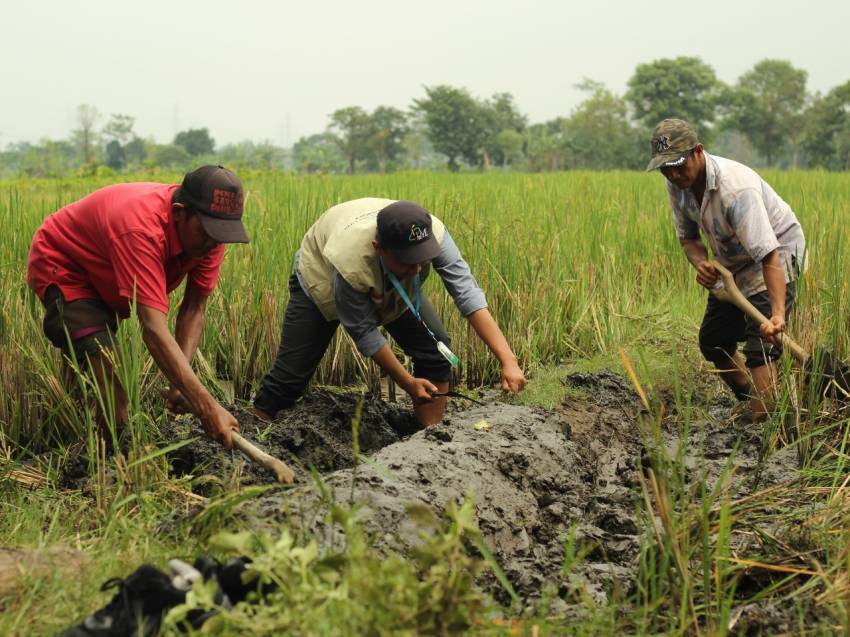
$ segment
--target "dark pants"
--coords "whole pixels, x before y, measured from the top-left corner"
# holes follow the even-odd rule
[[[100,353],[102,349],[109,349],[113,347],[113,342],[117,328],[117,316],[106,304],[97,299],[83,299],[66,302],[58,286],[52,285],[46,289],[44,297],[45,315],[43,321],[43,331],[52,344],[63,351],[70,358],[74,358],[80,365],[86,365],[87,358]]]
[[[289,280],[290,299],[286,310],[278,353],[275,361],[262,380],[254,402],[255,406],[272,415],[281,409],[292,405],[304,392],[338,327],[339,321],[327,321],[313,301],[304,293],[294,273]],[[448,381],[451,376],[451,366],[437,350],[434,341],[416,318],[408,311],[384,326],[387,331],[413,361],[414,375],[434,381]],[[439,340],[450,346],[450,340],[442,323],[430,301],[423,297],[420,311],[423,318]]]
[[[709,293],[707,306],[699,333],[699,347],[705,359],[711,362],[720,363],[730,360],[736,351],[738,342],[745,343],[742,350],[747,368],[761,367],[781,356],[782,348],[761,337],[758,323],[746,315],[733,304],[720,301]],[[772,312],[768,291],[764,291],[748,297],[749,302],[769,318]],[[795,292],[795,282],[786,283],[786,307],[785,316],[787,320],[794,302]]]

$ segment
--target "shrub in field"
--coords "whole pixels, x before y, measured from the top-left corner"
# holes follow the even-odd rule
[[[356,511],[333,506],[332,517],[345,533],[345,546],[340,550],[323,552],[314,539],[300,545],[287,529],[276,539],[266,535],[257,537],[247,532],[213,537],[212,544],[235,554],[248,556],[253,560],[244,577],[260,587],[272,586],[272,591],[262,596],[255,594],[229,611],[222,610],[205,623],[203,633],[211,635],[253,634],[258,636],[288,634],[311,635],[454,635],[465,634],[485,619],[488,601],[474,585],[475,578],[486,566],[485,560],[469,555],[468,544],[476,541],[473,502],[467,501],[459,506],[449,506],[446,521],[428,535],[412,560],[395,555],[383,556],[370,547],[366,537],[355,521]],[[198,582],[186,603],[169,613],[168,622],[174,635],[181,634],[178,628],[189,612],[196,609],[216,609],[213,599],[214,587]]]

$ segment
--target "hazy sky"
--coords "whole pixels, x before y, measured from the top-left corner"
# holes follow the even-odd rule
[[[762,58],[782,58],[809,72],[809,90],[827,90],[850,79],[850,3],[846,0],[731,0],[663,2],[624,0],[555,1],[551,0],[309,0],[305,1],[209,0],[0,0],[3,27],[0,37],[0,147],[14,141],[67,137],[75,122],[76,105],[90,102],[105,116],[122,112],[136,117],[136,133],[166,142],[184,128],[207,126],[218,144],[248,139],[289,145],[300,136],[324,130],[330,112],[350,104],[371,108],[383,104],[406,108],[427,86],[442,83],[466,87],[478,98],[508,90],[533,123],[569,113],[583,98],[573,86],[587,76],[621,93],[637,64],[662,57],[697,55],[713,66],[721,80],[731,82]]]

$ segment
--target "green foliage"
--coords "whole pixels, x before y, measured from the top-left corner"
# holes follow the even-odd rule
[[[301,544],[284,528],[276,539],[266,534],[258,536],[247,533],[224,533],[212,539],[213,545],[232,554],[249,556],[252,560],[244,579],[262,588],[274,584],[274,590],[264,596],[254,596],[231,611],[224,611],[205,623],[203,633],[209,635],[253,634],[258,636],[288,634],[311,635],[465,635],[484,618],[488,600],[474,585],[475,578],[485,567],[483,560],[470,556],[465,544],[480,536],[474,523],[475,508],[471,499],[459,506],[449,503],[446,522],[440,524],[418,511],[418,520],[435,528],[423,536],[423,543],[410,560],[394,554],[382,555],[371,547],[366,536],[355,521],[355,511],[333,506],[331,514],[332,522],[340,526],[346,538],[342,549],[321,549],[314,538]],[[211,588],[199,583],[189,595],[186,604],[169,612],[167,634],[180,635],[178,627],[192,609],[215,609]]]
[[[568,166],[587,169],[640,168],[646,163],[643,140],[640,134],[630,123],[625,101],[600,84],[586,80],[580,87],[590,93],[589,97],[574,111],[568,119],[562,121],[562,133]]]
[[[806,97],[806,71],[794,68],[788,61],[764,59],[741,76],[734,90],[729,91],[727,107],[729,113],[726,124],[739,130],[766,159],[770,166],[789,149],[794,149],[796,140],[800,134]]]
[[[126,163],[126,155],[124,150],[119,141],[113,139],[107,144],[105,149],[106,155],[105,164],[114,170],[119,170],[123,169]]]
[[[345,172],[347,168],[347,161],[340,148],[335,137],[330,133],[322,133],[299,139],[293,147],[293,157],[296,170],[306,173],[336,173]]]
[[[478,165],[481,161],[481,154],[488,132],[483,110],[481,106],[466,90],[444,85],[425,87],[426,98],[414,100],[414,108],[421,112],[428,131],[428,137],[436,150],[448,158],[448,168],[452,171],[457,171],[460,167],[458,160],[462,159],[472,165]]]
[[[509,93],[497,93],[491,99],[480,103],[481,118],[484,123],[485,128],[482,152],[482,162],[485,168],[495,165],[505,167],[518,162],[521,158],[524,141],[523,134],[527,126],[527,119],[519,110],[514,101],[513,96]]]
[[[97,158],[98,134],[94,127],[101,116],[98,110],[95,106],[88,104],[80,104],[77,109],[77,120],[78,128],[72,132],[72,137],[78,149],[80,161],[83,165],[93,163]]]
[[[129,143],[135,136],[133,130],[135,119],[131,116],[124,114],[112,114],[109,121],[102,130],[102,134],[105,139],[110,141],[114,141],[123,146]]]
[[[832,170],[850,170],[850,80],[844,84],[833,89],[825,95],[817,95],[805,113],[800,144],[807,165]]]
[[[394,167],[401,158],[404,152],[404,140],[408,130],[406,112],[392,107],[378,106],[371,115],[371,133],[369,141],[370,158],[369,158],[370,168],[379,170],[381,172],[387,172],[390,167]]]
[[[172,143],[175,146],[181,147],[190,155],[194,157],[213,154],[215,147],[215,143],[210,134],[208,128],[189,129],[177,133]]]
[[[348,163],[348,173],[353,174],[358,161],[366,159],[368,146],[372,133],[371,121],[368,113],[360,107],[352,106],[335,111],[331,116],[330,129],[336,133],[335,140]]]
[[[650,131],[663,119],[672,117],[688,120],[695,128],[703,141],[711,141],[711,125],[714,120],[717,98],[721,86],[712,67],[697,57],[681,57],[659,59],[647,64],[639,64],[629,81],[625,99],[632,107],[637,120]]]
[[[170,145],[154,145],[149,156],[154,165],[172,168],[184,168],[188,166],[191,161],[191,154],[181,145],[172,144]]]
[[[289,168],[290,158],[289,153],[284,149],[268,142],[256,143],[248,140],[234,144],[229,144],[222,147],[216,152],[216,160],[222,164],[237,169],[261,169],[266,170]]]

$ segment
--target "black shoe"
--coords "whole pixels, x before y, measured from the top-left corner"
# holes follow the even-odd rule
[[[124,580],[117,578],[110,579],[101,586],[102,591],[117,587],[118,591],[107,605],[86,618],[82,623],[65,630],[57,637],[152,637],[158,633],[163,618],[169,609],[185,602],[186,593],[173,585],[170,577],[158,569],[150,565],[143,565]]]
[[[227,609],[246,599],[249,593],[256,591],[262,595],[268,592],[269,586],[261,587],[259,592],[256,580],[243,583],[243,574],[251,562],[250,558],[244,557],[234,558],[223,564],[207,556],[200,556],[193,565],[203,576],[204,581],[215,579],[218,586],[218,592],[214,601]]]

